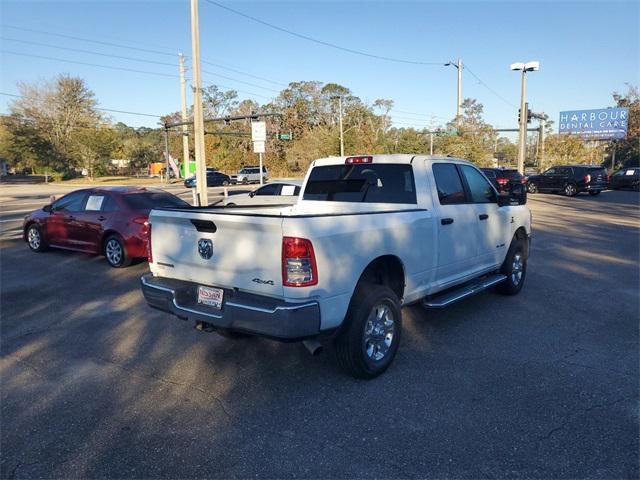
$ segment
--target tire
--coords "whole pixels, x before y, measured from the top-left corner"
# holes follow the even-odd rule
[[[527,261],[526,254],[526,240],[515,238],[512,241],[500,271],[503,274],[507,276],[506,280],[496,286],[496,292],[505,295],[515,295],[519,293],[523,286],[526,276]]]
[[[236,206],[236,204],[232,202],[228,203],[224,205],[228,207],[231,206]]]
[[[564,187],[563,191],[566,197],[573,197],[577,195],[578,191],[577,192],[577,187],[574,183],[569,183]]]
[[[120,237],[116,235],[111,235],[105,240],[104,245],[103,253],[109,265],[115,268],[121,268],[129,266],[131,264],[132,260],[127,253],[125,248],[124,243]]]
[[[527,187],[528,193],[530,193],[534,194],[538,193],[538,188],[536,184],[536,183],[532,183],[534,182],[528,184],[528,189]]]
[[[243,186],[244,185],[248,185],[249,183],[248,179],[246,178],[245,177],[242,181]]]
[[[229,182],[225,180],[222,182],[223,187],[224,186],[228,186],[229,184]]]
[[[40,253],[47,250],[48,246],[42,234],[40,227],[36,224],[31,224],[26,231],[27,243],[32,252]]]
[[[342,330],[334,342],[337,361],[340,367],[347,373],[356,378],[367,379],[372,379],[383,373],[391,364],[397,352],[402,330],[401,307],[397,296],[388,286],[365,284],[357,287],[345,318]],[[379,315],[383,316],[378,320]]]
[[[598,190],[599,191],[590,191],[588,192],[590,196],[596,196],[600,194],[602,192]]]

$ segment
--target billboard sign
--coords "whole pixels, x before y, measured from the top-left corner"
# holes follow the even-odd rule
[[[621,139],[626,138],[628,122],[628,108],[605,108],[600,109],[569,111],[560,112],[559,131],[560,134],[574,134],[579,135],[588,140],[600,140]]]

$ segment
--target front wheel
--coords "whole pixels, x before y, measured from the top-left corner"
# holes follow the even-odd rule
[[[534,183],[529,183],[528,186],[528,192],[534,194],[538,193],[538,188],[536,184]]]
[[[222,183],[223,186],[228,186],[229,184],[230,183],[226,180],[225,179]]]
[[[507,277],[505,281],[497,285],[497,292],[506,295],[514,295],[520,292],[525,281],[527,264],[526,251],[526,240],[515,237],[512,242],[502,266],[500,272]]]
[[[115,268],[121,268],[130,265],[132,259],[127,254],[122,240],[117,236],[113,235],[106,239],[104,250],[104,254],[109,265]]]
[[[388,286],[378,285],[367,285],[358,287],[345,318],[343,329],[335,340],[335,350],[338,363],[345,372],[356,378],[371,379],[383,373],[391,364],[397,352],[402,330],[401,307],[397,296]]]
[[[564,190],[564,194],[568,197],[572,197],[578,194],[577,189],[577,188],[575,184],[570,183],[565,186]]]
[[[242,184],[244,185],[247,185],[249,182],[247,178],[245,178],[242,180]]]
[[[39,226],[34,224],[29,226],[26,236],[28,245],[31,250],[38,253],[45,251],[47,249],[47,245],[42,235],[41,230]]]

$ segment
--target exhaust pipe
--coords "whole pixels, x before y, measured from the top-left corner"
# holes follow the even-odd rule
[[[312,356],[314,356],[318,355],[322,352],[323,348],[322,344],[318,341],[314,339],[310,339],[306,340],[303,340],[302,343],[304,346]]]

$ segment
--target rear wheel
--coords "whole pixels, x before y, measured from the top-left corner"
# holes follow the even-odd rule
[[[525,281],[527,264],[526,253],[526,240],[516,237],[514,237],[500,271],[503,274],[507,277],[505,281],[497,285],[496,292],[506,295],[514,295],[520,292]]]
[[[343,329],[335,341],[335,350],[338,363],[343,370],[354,377],[358,378],[371,379],[383,373],[392,362],[397,352],[402,329],[401,308],[397,295],[388,286],[366,284],[358,287],[345,318]]]
[[[532,182],[528,184],[528,192],[534,194],[538,193],[538,188],[536,184]]]
[[[104,254],[106,259],[110,266],[117,268],[125,267],[131,264],[132,259],[127,255],[124,243],[120,237],[113,234],[112,236],[108,237],[104,245]]]
[[[226,180],[225,179],[222,183],[223,186],[228,186],[229,184],[230,183]]]
[[[46,241],[44,239],[40,227],[37,225],[33,224],[28,227],[26,235],[29,248],[33,251],[39,253],[45,251],[47,247]]]
[[[247,185],[249,182],[247,178],[245,178],[242,180],[242,184],[244,185]]]
[[[602,192],[598,190],[599,191],[589,191],[589,195],[594,196],[596,196],[600,194]]]
[[[577,189],[576,184],[570,183],[565,186],[564,190],[564,194],[568,197],[572,197],[578,194]]]

